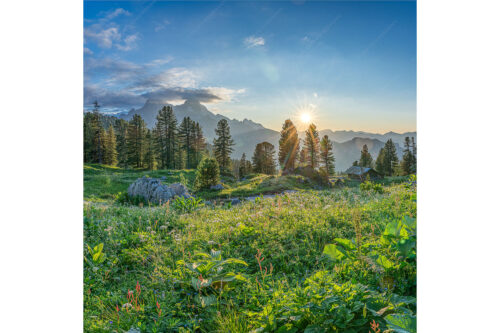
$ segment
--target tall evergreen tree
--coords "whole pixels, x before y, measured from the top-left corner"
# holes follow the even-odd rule
[[[391,138],[386,143],[384,147],[383,169],[386,175],[391,176],[394,174],[396,166],[397,166],[399,160],[398,159],[396,151],[396,148]]]
[[[144,167],[149,170],[153,170],[156,169],[156,149],[153,135],[151,130],[147,129],[146,132],[145,136],[144,161]]]
[[[299,156],[299,139],[297,130],[295,126],[291,120],[287,119],[282,127],[281,134],[279,142],[279,151],[278,158],[281,169],[285,172],[289,172],[294,170],[296,162]]]
[[[177,155],[178,147],[177,120],[171,106],[164,106],[159,112],[157,116],[157,120],[155,128],[155,133],[156,145],[161,168],[165,168],[174,169],[178,167],[179,160]]]
[[[116,145],[118,165],[121,167],[126,167],[128,164],[127,145],[126,140],[127,134],[128,122],[123,119],[118,119],[115,123],[116,141]]]
[[[384,157],[385,153],[384,148],[381,148],[378,155],[376,159],[375,166],[375,170],[381,174],[383,175],[385,174],[384,163]]]
[[[93,133],[92,120],[93,114],[90,112],[86,112],[84,115],[84,127],[83,131],[84,135],[84,163],[89,163],[93,162],[92,158],[93,142]]]
[[[245,153],[243,153],[239,163],[239,170],[238,175],[239,173],[239,178],[243,178],[244,177],[248,174],[250,173],[251,169],[248,169],[248,166]]]
[[[194,130],[195,136],[195,165],[197,166],[202,159],[205,154],[206,148],[206,144],[202,129],[199,123],[197,122],[196,121]]]
[[[263,142],[258,144],[257,144],[252,158],[253,166],[254,171],[260,173],[271,174],[275,174],[276,170],[274,159],[275,150],[273,145],[268,142]]]
[[[334,175],[335,171],[334,162],[335,160],[333,154],[333,144],[331,140],[329,139],[327,135],[326,136],[325,134],[320,143],[320,158],[325,171],[326,171],[328,175]]]
[[[416,172],[416,159],[413,153],[414,150],[411,143],[410,144],[410,139],[409,137],[405,137],[405,141],[404,145],[405,147],[403,156],[401,164],[401,168],[403,172],[404,176]]]
[[[104,161],[104,153],[105,131],[101,119],[100,106],[96,100],[94,103],[94,108],[92,112],[91,123],[92,148],[91,151],[91,162],[96,163],[102,164]]]
[[[140,115],[135,114],[129,124],[127,131],[127,147],[128,161],[129,165],[133,166],[137,168],[142,168],[144,165],[145,141],[146,131],[146,127],[144,121]]]
[[[190,119],[190,117],[184,117],[179,127],[178,133],[179,139],[179,148],[184,152],[185,156],[185,164],[187,168],[192,168],[196,167],[196,149],[195,145],[196,137],[196,126],[195,122]]]
[[[222,173],[229,173],[231,169],[231,160],[230,156],[233,150],[234,142],[231,137],[230,132],[230,128],[226,119],[221,119],[218,123],[215,132],[217,136],[214,140],[214,151],[215,157],[218,163]]]
[[[299,158],[299,162],[301,166],[304,166],[306,164],[307,160],[307,147],[304,145],[303,145],[301,150],[300,151]]]
[[[361,151],[361,157],[360,155],[359,165],[362,167],[372,168],[373,166],[373,159],[371,155],[368,150],[368,148],[366,144],[364,144]]]
[[[306,160],[307,158],[307,165],[314,169],[318,167],[319,157],[319,135],[315,125],[311,123],[306,132],[305,145],[307,149]]]
[[[104,148],[104,164],[114,166],[116,165],[118,161],[117,156],[116,143],[116,139],[113,126],[109,126],[108,130],[106,132],[106,137]]]

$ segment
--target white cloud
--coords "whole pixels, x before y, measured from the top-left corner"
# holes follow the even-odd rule
[[[84,54],[92,55],[93,53],[93,51],[86,47],[84,47]]]
[[[244,44],[249,48],[260,46],[264,46],[265,44],[265,39],[262,37],[250,36],[246,38],[245,37]]]
[[[166,28],[166,26],[170,24],[170,22],[169,21],[165,19],[166,20],[164,20],[160,23],[156,23],[156,25],[154,31],[157,32],[158,32]]]
[[[222,87],[207,87],[203,89],[207,89],[209,91],[214,95],[218,96],[221,100],[216,102],[224,101],[227,102],[236,101],[237,96],[242,94],[246,91],[243,87],[243,89],[233,89]]]
[[[156,59],[148,63],[147,66],[160,66],[168,63],[172,61],[174,57],[168,56],[167,57],[159,59]]]
[[[128,51],[136,47],[137,42],[139,38],[139,37],[138,33],[135,33],[124,38],[123,43],[124,44],[116,44],[116,47],[120,50],[124,51]]]
[[[122,8],[118,8],[113,11],[112,11],[106,15],[106,19],[110,20],[120,15],[124,15],[129,16],[131,15],[131,13],[127,11]]]

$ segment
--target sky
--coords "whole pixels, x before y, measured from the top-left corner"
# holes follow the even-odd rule
[[[200,1],[134,1],[116,2],[84,1],[84,107],[89,108],[96,99],[104,112],[119,112],[141,107],[148,98],[178,105],[189,99],[196,99],[213,112],[241,120],[247,118],[279,131],[285,119],[290,118],[301,128],[306,126],[306,114],[319,129],[368,131],[377,133],[414,131],[416,127],[416,2],[332,1]]]

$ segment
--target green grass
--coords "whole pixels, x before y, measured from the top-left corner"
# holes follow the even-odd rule
[[[264,332],[368,332],[372,320],[379,324],[382,331],[403,316],[407,319],[417,312],[414,304],[416,273],[415,264],[393,256],[378,240],[388,223],[416,216],[416,187],[404,183],[384,186],[384,192],[362,191],[358,187],[330,190],[303,190],[253,202],[246,202],[229,208],[225,206],[204,206],[184,215],[170,205],[143,207],[112,203],[112,195],[125,189],[136,178],[148,173],[151,177],[168,176],[168,171],[130,171],[86,165],[86,198],[90,198],[84,206],[84,242],[92,249],[103,243],[102,256],[84,247],[84,327],[86,332],[125,332],[132,328],[145,332],[250,332],[257,329]],[[366,249],[375,246],[396,264],[382,271],[378,265],[363,257],[352,263],[334,262],[322,253],[326,245],[335,243],[335,238],[358,239]],[[246,181],[237,183],[222,191],[227,196],[252,195],[259,191],[303,186],[295,177],[288,178],[257,175]],[[220,273],[243,278],[211,286],[208,278],[214,278],[215,271],[200,278],[196,271],[201,265],[199,252],[208,254],[213,250],[220,251],[221,260],[231,258],[243,260],[248,266],[229,261]],[[174,171],[170,177],[174,182],[184,172],[187,179],[194,176],[192,171]],[[95,203],[93,199],[108,200],[106,205]],[[216,260],[207,255],[206,262],[215,264]]]
[[[156,178],[166,177],[165,183],[183,183],[191,190],[193,186],[195,177],[195,170],[144,170],[124,169],[117,167],[106,166],[95,164],[86,164],[84,167],[84,199],[87,201],[92,201],[96,202],[113,200],[118,193],[127,191],[128,187],[138,178],[145,176]]]

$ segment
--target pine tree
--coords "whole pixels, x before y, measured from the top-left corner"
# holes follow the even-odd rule
[[[125,167],[128,166],[127,144],[126,141],[128,125],[128,122],[123,119],[118,119],[115,123],[116,141],[116,145],[118,165],[121,167]]]
[[[352,165],[353,166],[359,166],[359,164],[357,160],[355,160]]]
[[[144,163],[145,168],[149,170],[153,170],[156,169],[156,151],[154,139],[153,135],[151,130],[147,129],[146,132],[145,136]]]
[[[375,164],[375,170],[381,174],[384,175],[385,173],[384,165],[383,160],[384,162],[384,157],[385,153],[384,152],[384,148],[381,148],[377,157]]]
[[[325,171],[329,175],[334,175],[335,171],[334,163],[335,161],[333,154],[333,144],[331,140],[329,139],[327,135],[326,136],[325,134],[320,143],[320,158]]]
[[[202,129],[199,123],[197,122],[196,121],[194,130],[195,138],[195,165],[197,166],[202,159],[203,157],[206,153],[206,144]]]
[[[306,160],[308,166],[314,169],[317,168],[319,160],[318,156],[319,154],[319,135],[315,125],[311,123],[306,133],[305,145],[307,148]]]
[[[165,106],[158,112],[157,121],[155,128],[156,149],[158,153],[161,168],[165,168],[174,169],[179,167],[178,149],[177,120],[174,114],[171,106]]]
[[[104,164],[114,166],[116,165],[118,161],[117,156],[116,143],[116,139],[113,126],[109,126],[108,130],[106,132],[106,138],[104,148]]]
[[[91,162],[96,163],[102,164],[104,161],[104,153],[105,131],[101,119],[101,114],[99,110],[100,106],[96,100],[94,103],[94,108],[92,112],[92,117],[90,118],[91,134]]]
[[[141,116],[135,113],[132,119],[129,123],[127,131],[127,146],[128,164],[137,168],[142,168],[144,164],[145,143],[146,127],[144,122]]]
[[[185,164],[187,168],[194,168],[196,163],[196,149],[195,145],[196,135],[196,123],[188,117],[184,117],[179,127],[178,133],[179,139],[179,148],[184,152],[185,156]]]
[[[410,139],[409,137],[405,137],[405,147],[403,156],[401,164],[401,168],[403,172],[404,175],[407,175],[416,172],[416,159],[412,152],[416,149],[410,143]]]
[[[306,164],[307,158],[307,148],[304,146],[302,146],[302,149],[300,151],[299,158],[299,162],[301,166],[304,166]]]
[[[253,165],[253,169],[255,172],[269,174],[275,174],[276,170],[274,159],[275,150],[273,145],[268,142],[263,142],[258,144],[257,143],[252,159]]]
[[[90,112],[86,112],[84,115],[84,127],[83,131],[84,135],[84,163],[90,163],[94,161],[92,161],[93,139],[93,133],[92,120],[93,114]]]
[[[217,136],[214,140],[214,151],[215,157],[218,163],[222,173],[229,173],[231,169],[231,161],[230,156],[233,150],[234,142],[231,137],[230,132],[230,128],[226,119],[221,119],[218,123],[215,132]]]
[[[391,138],[386,143],[384,147],[383,169],[386,175],[391,176],[394,174],[396,166],[397,166],[399,160],[398,159],[396,151],[396,148]]]
[[[245,153],[243,153],[239,163],[239,171],[238,169],[239,178],[242,178],[246,176],[251,170],[247,169],[248,166]]]
[[[372,168],[373,166],[373,159],[371,155],[368,150],[368,148],[366,144],[364,144],[361,151],[361,155],[360,157],[359,164],[361,167]]]
[[[299,141],[297,129],[291,120],[287,119],[283,125],[281,132],[281,136],[279,142],[279,151],[278,158],[280,165],[281,169],[286,173],[294,170],[296,162],[299,156]]]

